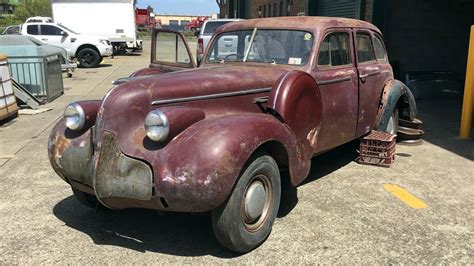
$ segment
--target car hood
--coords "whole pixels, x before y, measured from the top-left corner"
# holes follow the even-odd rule
[[[138,104],[142,106],[151,105],[151,102],[176,99],[182,102],[190,97],[199,96],[205,96],[223,93],[265,88],[271,88],[276,80],[283,74],[289,71],[289,68],[274,66],[244,66],[230,65],[228,66],[209,66],[196,69],[179,71],[151,76],[135,77],[111,90],[104,100],[103,107],[121,105]]]

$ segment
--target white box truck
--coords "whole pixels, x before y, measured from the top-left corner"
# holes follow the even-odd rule
[[[107,37],[115,49],[127,49],[138,50],[142,49],[142,41],[138,39],[136,28],[134,6],[133,0],[52,0],[52,13],[54,21],[72,29],[80,33],[92,34]]]

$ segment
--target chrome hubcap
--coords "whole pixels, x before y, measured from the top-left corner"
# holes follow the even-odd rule
[[[272,205],[272,184],[270,180],[267,176],[261,174],[254,177],[248,184],[242,199],[241,208],[241,213],[242,221],[246,229],[251,232],[255,232],[259,230],[265,223],[267,221],[269,212]]]
[[[255,222],[262,214],[265,206],[266,200],[266,192],[263,184],[259,181],[255,181],[248,187],[247,192],[245,198],[244,205],[246,222],[251,223]]]

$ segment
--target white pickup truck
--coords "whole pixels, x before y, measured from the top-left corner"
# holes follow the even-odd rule
[[[103,57],[111,56],[113,51],[110,41],[104,37],[77,33],[63,25],[45,20],[27,20],[27,22],[21,26],[21,34],[31,36],[44,43],[64,48],[67,52],[68,56],[77,58],[80,66],[86,68],[97,67],[101,62]]]

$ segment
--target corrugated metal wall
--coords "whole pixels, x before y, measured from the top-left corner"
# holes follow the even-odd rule
[[[319,0],[317,6],[317,14],[320,16],[346,17],[349,18],[360,18],[361,0]]]

